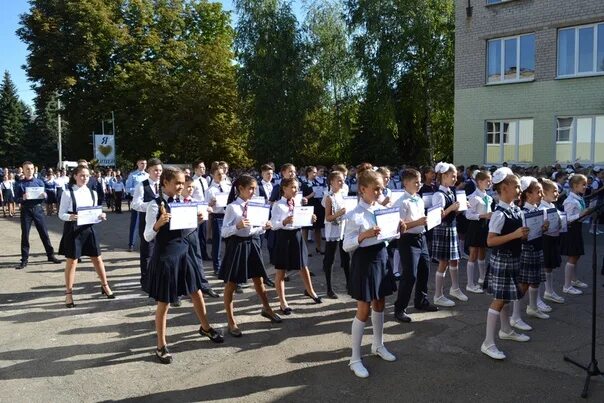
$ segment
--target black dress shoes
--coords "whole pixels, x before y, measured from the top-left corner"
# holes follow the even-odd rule
[[[28,262],[21,262],[14,268],[17,270],[21,270],[25,268],[28,264]]]
[[[322,302],[322,298],[317,295],[316,297],[311,295],[305,290],[304,293],[304,295],[310,298],[317,304],[323,303]]]
[[[48,261],[56,264],[61,263],[61,260],[60,260],[53,255],[52,255],[48,257]]]
[[[211,296],[209,297],[216,298],[220,298],[220,296],[216,291],[211,288],[209,288],[202,291],[204,295]]]
[[[402,311],[396,312],[395,315],[394,315],[397,321],[405,323],[410,323],[412,320],[410,316],[409,317],[403,309]]]
[[[264,279],[264,284],[270,287],[275,287],[275,283],[269,278],[268,277]]]
[[[415,304],[415,309],[428,312],[434,312],[438,311],[438,307],[432,304],[427,300],[425,300],[418,304]]]

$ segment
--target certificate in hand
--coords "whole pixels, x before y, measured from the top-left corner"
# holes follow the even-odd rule
[[[423,202],[424,200],[424,205],[426,209],[430,209],[432,206],[432,201],[433,193],[431,192],[427,193],[424,193],[422,196]]]
[[[442,220],[442,208],[440,207],[434,207],[427,210],[427,222],[426,226],[428,231],[437,226],[441,224]]]
[[[207,221],[209,218],[208,203],[206,202],[197,202],[195,203],[191,203],[192,205],[196,205],[197,207],[197,215],[201,214],[203,218],[204,221]]]
[[[102,213],[102,206],[92,206],[88,207],[77,207],[77,226],[85,225],[94,224],[101,222],[100,216]]]
[[[543,232],[542,228],[544,224],[544,214],[540,211],[533,212],[526,212],[523,214],[524,218],[524,226],[529,227],[529,232],[527,240],[530,241],[537,238],[541,237]]]
[[[344,202],[344,206],[346,209],[347,214],[356,208],[358,204],[358,200],[357,196],[345,196],[344,198],[343,196]]]
[[[227,205],[229,192],[219,192],[214,195],[216,202],[215,206],[219,208],[228,206]]]
[[[261,196],[253,196],[250,201],[250,202],[257,203],[265,204],[266,202],[265,198]]]
[[[197,228],[198,224],[197,217],[198,207],[191,203],[169,203],[171,219],[170,217],[170,230],[190,229]]]
[[[393,205],[394,205],[394,203],[404,195],[404,189],[393,189],[391,193],[390,200],[390,204]]]
[[[380,232],[376,239],[380,240],[391,239],[395,237],[399,234],[400,222],[400,208],[388,208],[384,209],[376,210],[374,213],[376,224],[380,229]]]
[[[43,198],[44,188],[45,187],[26,187],[27,200],[39,199]]]
[[[295,206],[293,214],[293,227],[305,227],[313,225],[312,221],[312,217],[314,213],[314,206]]]
[[[314,186],[313,185],[312,190],[313,188],[314,198],[322,198],[323,196],[324,191],[324,187],[320,186]]]
[[[466,211],[468,207],[468,204],[467,197],[464,190],[459,190],[457,191],[456,192],[456,199],[460,204],[458,211]]]
[[[302,206],[302,202],[303,194],[301,191],[297,192],[297,193],[294,198],[294,202],[295,206]]]
[[[558,210],[555,208],[551,208],[546,210],[545,211],[549,225],[548,231],[547,234],[554,234],[560,231],[560,218],[558,214]]]
[[[247,207],[247,218],[250,222],[250,226],[260,227],[264,227],[269,220],[270,209],[270,205],[262,203],[248,202]]]
[[[559,213],[560,219],[560,232],[563,233],[568,232],[568,218],[567,213],[563,212],[561,212]]]

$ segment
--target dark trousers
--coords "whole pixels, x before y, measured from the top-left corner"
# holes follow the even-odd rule
[[[407,308],[414,285],[415,285],[415,296],[414,301],[415,305],[421,305],[426,298],[427,294],[427,286],[429,274],[429,264],[430,258],[428,252],[426,239],[424,235],[410,234],[402,234],[398,244],[399,251],[402,269],[402,274],[397,299],[395,303],[395,312],[399,312]]]
[[[114,195],[115,199],[114,204],[115,202],[115,212],[120,213],[122,212],[122,200],[123,192],[115,192]]]
[[[344,272],[346,280],[346,288],[348,289],[349,278],[350,256],[347,252],[344,251],[342,245],[344,241],[325,241],[325,252],[323,262],[323,269],[326,279],[326,286],[328,291],[333,291],[332,286],[332,271],[336,252],[339,248],[341,266]]]
[[[201,290],[205,292],[211,289],[210,285],[205,275],[205,271],[203,265],[202,252],[200,251],[198,237],[198,232],[193,231],[193,232],[186,235],[185,239],[189,245],[189,247],[193,252],[192,254],[194,255],[196,260],[199,265],[201,278],[201,284],[202,282]]]
[[[41,205],[27,206],[23,204],[21,206],[21,214],[20,218],[21,226],[21,262],[27,262],[29,257],[30,244],[29,241],[29,235],[32,223],[34,223],[42,242],[48,257],[54,256],[54,250],[51,244],[46,227],[43,209]]]
[[[146,220],[145,217],[146,213],[139,212],[138,223],[138,230],[140,241],[140,264],[141,278],[140,280],[142,288],[146,291],[147,277],[148,270],[147,270],[149,259],[153,252],[154,241],[147,242],[144,237],[145,224]]]
[[[204,221],[203,223],[198,226],[198,231],[197,231],[201,256],[203,260],[211,260],[211,259],[207,252],[207,221]]]
[[[136,233],[136,229],[138,221],[138,212],[134,210],[130,210],[131,215],[130,219],[129,238],[129,244],[128,242],[129,247],[133,247]],[[144,227],[143,230],[144,232]]]
[[[224,216],[224,214],[213,214],[212,225],[212,248],[211,252],[214,272],[217,273],[220,267],[221,261],[221,244],[222,246],[221,237],[221,232]]]

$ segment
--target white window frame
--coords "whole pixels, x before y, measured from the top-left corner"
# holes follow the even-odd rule
[[[487,40],[486,53],[486,85],[495,85],[524,82],[530,82],[535,80],[535,71],[533,71],[533,77],[527,78],[520,78],[521,71],[520,66],[520,57],[521,53],[520,38],[531,35],[536,39],[535,33],[526,33],[526,34],[497,38]],[[516,41],[516,60],[517,70],[515,79],[505,79],[505,41],[509,40],[514,38]],[[500,52],[500,80],[489,82],[489,44],[495,41],[501,41]],[[535,43],[535,52],[533,56],[536,62],[536,41]],[[534,69],[536,70],[536,64]]]
[[[503,119],[491,119],[485,120],[484,129],[485,148],[484,151],[484,160],[485,164],[494,163],[499,163],[507,162],[517,164],[526,164],[528,161],[519,162],[520,140],[519,136],[520,134],[520,122],[523,121],[529,120],[533,121],[533,144],[534,142],[534,118]],[[499,148],[499,161],[495,162],[491,161],[487,162],[488,148],[489,145],[498,145],[495,143],[488,143],[488,123],[499,123],[500,128],[499,137],[500,135]],[[514,136],[514,142],[515,148],[513,160],[504,160],[504,145],[508,143],[505,142],[504,127],[504,123],[516,123],[515,127],[516,127],[515,133],[508,133],[508,136]]]
[[[599,25],[602,25],[602,29],[604,29],[604,21],[595,23],[577,26],[566,27],[558,29],[556,46],[557,54],[556,60],[557,76],[558,79],[597,76],[604,75],[604,71],[597,71],[598,53],[598,37]],[[560,48],[559,44],[560,38],[560,31],[565,31],[570,29],[574,30],[574,74],[560,74],[559,67]],[[593,54],[592,67],[595,69],[590,72],[578,72],[579,68],[579,30],[585,28],[593,28]]]
[[[556,150],[554,150],[554,161],[557,150],[557,144],[571,144],[571,158],[569,163],[577,162],[591,164],[595,163],[595,146],[596,124],[596,118],[604,116],[604,115],[571,116],[561,115],[556,117],[556,129],[555,136]],[[577,123],[578,119],[591,119],[591,152],[589,160],[576,160],[577,134]],[[570,130],[569,141],[557,141],[558,119],[567,119],[572,117],[573,121]]]

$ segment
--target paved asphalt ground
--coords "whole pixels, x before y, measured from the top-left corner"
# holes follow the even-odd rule
[[[370,372],[369,379],[357,379],[348,368],[351,322],[356,304],[343,293],[343,274],[337,270],[336,281],[341,298],[316,305],[302,295],[302,281],[294,274],[286,290],[295,313],[276,326],[260,316],[260,305],[252,288],[236,296],[236,312],[244,337],[238,339],[225,335],[225,344],[217,346],[197,334],[198,326],[189,300],[169,312],[168,338],[175,360],[170,366],[155,362],[154,305],[138,291],[138,254],[126,251],[129,214],[109,214],[109,221],[98,225],[110,283],[118,299],[102,299],[99,283],[88,258],[78,267],[74,297],[77,307],[69,310],[64,307],[63,265],[47,264],[38,234],[32,229],[32,254],[29,267],[19,272],[13,268],[19,260],[20,229],[18,219],[0,219],[0,364],[0,402],[65,401],[185,402],[194,401],[362,401],[383,402],[431,401],[558,402],[579,401],[585,373],[561,359],[565,354],[584,362],[589,361],[591,302],[591,289],[584,296],[568,297],[567,304],[556,306],[550,320],[525,319],[534,326],[529,343],[498,342],[509,358],[499,363],[480,353],[489,296],[470,295],[470,301],[432,314],[412,313],[413,324],[399,324],[392,319],[393,296],[387,300],[385,343],[399,359],[391,364],[370,355],[371,329],[368,325],[363,342],[364,362]],[[207,298],[209,318],[216,328],[227,329],[222,299]],[[604,402],[604,378],[594,379],[588,400]],[[324,292],[320,257],[310,259],[317,291]],[[47,219],[53,245],[58,248],[62,225],[56,217]],[[591,285],[591,256],[584,257],[579,264],[580,277]],[[215,287],[221,287],[208,266],[205,270]],[[600,337],[597,356],[604,360],[604,347]],[[604,253],[604,237],[597,239],[600,256]],[[269,289],[273,306],[279,306],[274,289]],[[601,336],[604,322],[600,311],[598,329]],[[561,285],[562,270],[556,273],[556,284]],[[604,278],[598,273],[598,292]],[[586,250],[591,254],[592,242],[588,240]],[[602,308],[602,292],[597,303]]]

